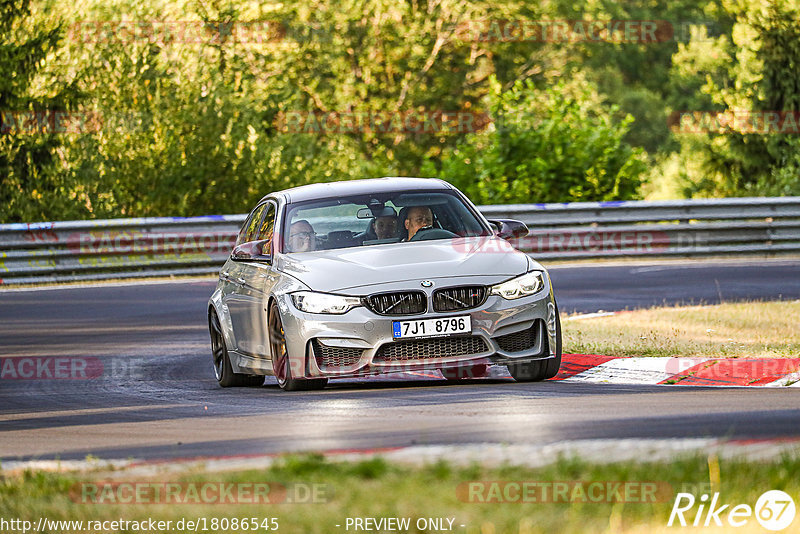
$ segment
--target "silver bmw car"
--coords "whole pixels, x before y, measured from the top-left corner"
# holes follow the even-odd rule
[[[384,373],[438,371],[448,380],[485,376],[492,365],[506,366],[516,381],[538,381],[556,376],[561,362],[561,325],[549,275],[540,264],[512,247],[508,240],[528,234],[525,224],[510,220],[487,220],[461,192],[442,180],[416,178],[385,178],[307,185],[266,195],[251,212],[239,232],[235,247],[220,272],[217,286],[209,301],[208,316],[215,376],[222,387],[262,385],[265,375],[273,375],[284,390],[323,389],[329,379],[359,377]]]

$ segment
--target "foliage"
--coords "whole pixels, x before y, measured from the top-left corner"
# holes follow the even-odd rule
[[[452,461],[411,462],[377,458],[351,462],[330,457],[280,458],[270,467],[218,472],[200,468],[186,472],[160,471],[151,478],[154,484],[177,483],[183,490],[169,498],[149,490],[132,499],[124,484],[141,482],[141,471],[127,470],[88,472],[12,472],[0,480],[0,514],[4,517],[42,517],[49,521],[83,521],[83,527],[106,521],[137,521],[146,527],[148,520],[179,522],[201,518],[209,525],[228,525],[255,517],[260,525],[265,517],[276,518],[280,532],[323,534],[342,528],[343,518],[412,518],[410,532],[442,531],[438,526],[414,528],[417,519],[453,519],[453,531],[510,533],[527,532],[587,533],[622,532],[665,532],[678,491],[698,496],[721,491],[723,503],[755,503],[766,490],[780,490],[794,496],[800,489],[797,477],[800,461],[797,451],[758,459],[711,453],[701,448],[680,450],[652,447],[659,459],[613,442],[594,446],[541,447],[516,443],[509,447],[445,448],[438,456],[452,455]],[[283,490],[270,493],[266,504],[249,488],[266,483]],[[81,504],[78,491],[84,484],[95,484],[104,491],[89,494]],[[232,486],[232,495],[203,491],[204,484]],[[684,515],[688,521],[702,516],[698,506]],[[200,488],[201,498],[187,489]],[[381,415],[369,415],[380,425]],[[226,503],[239,497],[237,505]],[[533,406],[536,399],[523,400]],[[748,517],[751,527],[757,519]]]
[[[705,80],[699,90],[710,104],[704,109],[729,110],[742,117],[753,116],[752,126],[739,127],[735,125],[718,132],[679,136],[681,147],[680,156],[689,168],[691,159],[700,164],[684,172],[682,178],[686,195],[725,196],[800,195],[800,140],[797,129],[784,133],[769,130],[760,119],[766,113],[775,112],[783,114],[800,112],[800,69],[796,68],[800,60],[800,11],[786,2],[754,2],[746,4],[740,3],[728,5],[729,13],[736,19],[730,37],[721,36],[708,46],[694,41],[676,57],[675,68],[684,79]]]
[[[54,118],[45,112],[52,108],[63,109],[73,103],[78,97],[74,87],[51,76],[48,86],[43,86],[40,79],[46,57],[58,47],[62,34],[62,27],[41,16],[38,20],[32,16],[30,0],[8,0],[0,2],[0,202],[4,214],[0,219],[37,219],[46,215],[68,213],[70,185],[64,176],[50,172],[59,159],[60,140],[47,125]],[[37,111],[40,122],[22,121],[20,117],[29,117]]]
[[[728,133],[688,134],[670,131],[668,119],[675,110],[797,110],[800,96],[800,18],[790,0],[634,0],[620,4],[611,0],[530,2],[518,0],[493,1],[346,0],[334,4],[300,1],[288,3],[232,2],[88,0],[77,6],[53,0],[5,0],[0,3],[0,155],[0,222],[243,212],[268,191],[306,183],[388,175],[437,175],[453,180],[481,202],[516,202],[638,198],[642,193],[692,196],[799,194],[800,142],[797,135]],[[509,39],[481,24],[487,21],[555,21],[656,21],[673,26],[675,34],[657,42],[599,42],[533,38]],[[288,131],[280,120],[291,112],[325,115],[370,114],[392,117],[456,112],[493,115],[496,128],[481,132],[361,128]],[[15,129],[14,112],[77,117],[77,129]],[[166,28],[163,20],[188,23],[192,40]],[[152,22],[151,33],[134,31],[140,22]],[[244,37],[235,28],[251,28]]]
[[[488,98],[494,125],[489,131],[470,135],[452,151],[442,158],[441,178],[450,180],[476,201],[484,204],[501,203],[554,202],[565,200],[592,201],[635,198],[639,187],[639,178],[645,167],[640,151],[629,146],[623,139],[632,120],[629,115],[619,122],[613,118],[617,109],[604,110],[597,96],[584,87],[570,87],[564,83],[545,90],[537,90],[531,82],[517,82],[510,91],[501,91],[496,80]]]

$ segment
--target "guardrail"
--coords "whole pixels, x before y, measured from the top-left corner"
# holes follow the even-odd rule
[[[516,247],[541,260],[679,256],[698,257],[713,255],[800,253],[800,197],[666,201],[636,201],[482,206],[481,212],[489,218],[508,218],[521,220],[530,226],[530,235],[513,242]],[[245,215],[151,218],[53,222],[0,225],[0,285],[212,273],[217,271],[229,254]]]
[[[486,217],[518,219],[529,225],[530,235],[516,243],[517,247],[542,260],[654,256],[675,256],[698,257],[713,255],[760,254],[769,255],[800,252],[800,197],[777,197],[773,198],[744,198],[665,201],[634,201],[483,206],[481,210]]]

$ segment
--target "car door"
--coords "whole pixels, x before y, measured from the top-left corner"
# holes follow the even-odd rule
[[[269,354],[266,318],[266,297],[275,281],[277,274],[273,271],[271,261],[264,260],[236,261],[239,268],[237,272],[236,287],[230,299],[231,315],[235,316],[234,325],[237,341],[237,352],[258,358],[265,357]],[[275,225],[277,206],[274,201],[270,200],[263,204],[264,210],[259,223],[246,237],[247,241],[265,241],[262,250],[267,257],[272,253],[271,242]]]
[[[278,280],[278,274],[273,267],[273,261],[258,261],[250,264],[246,279],[246,285],[242,292],[245,296],[246,305],[249,309],[252,320],[251,327],[248,331],[249,336],[247,340],[249,353],[257,357],[269,358],[269,344],[266,318],[268,297],[272,288]],[[265,241],[262,250],[271,257],[273,252],[273,239],[277,216],[277,205],[274,201],[270,200],[267,205],[260,229],[255,237],[255,241]]]
[[[224,304],[228,310],[234,335],[234,346],[236,351],[242,353],[249,353],[249,347],[248,338],[253,336],[249,332],[252,328],[251,312],[248,301],[249,297],[248,280],[251,274],[250,262],[229,260],[220,276],[225,282],[222,298]],[[237,245],[252,241],[257,234],[266,208],[266,203],[262,203],[251,212],[237,239]]]

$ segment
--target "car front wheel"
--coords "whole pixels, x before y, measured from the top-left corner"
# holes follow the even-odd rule
[[[270,348],[274,374],[279,386],[286,391],[311,390],[324,388],[327,383],[327,378],[319,379],[296,379],[292,377],[291,362],[289,357],[285,340],[285,334],[277,304],[273,301],[270,307],[268,319]]]

